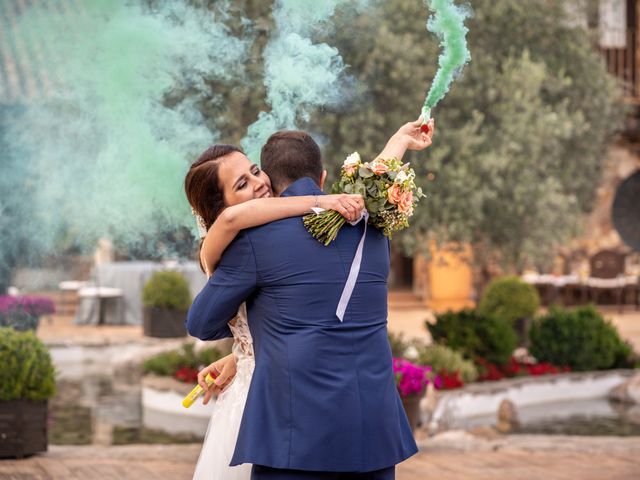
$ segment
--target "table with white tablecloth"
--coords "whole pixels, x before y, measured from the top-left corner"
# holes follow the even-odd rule
[[[560,300],[565,304],[571,304],[577,291],[580,304],[585,304],[590,301],[597,304],[597,297],[593,294],[600,289],[617,290],[621,296],[627,289],[632,287],[637,290],[639,282],[639,275],[621,274],[613,278],[601,278],[584,275],[557,275],[530,273],[525,273],[521,279],[537,288],[543,304],[548,305]],[[634,298],[634,303],[638,305],[638,298]],[[620,301],[625,300],[621,297]]]
[[[100,264],[95,267],[93,274],[93,282],[95,287],[105,287],[121,290],[122,295],[117,301],[121,303],[117,308],[113,308],[109,315],[103,316],[105,323],[114,324],[141,325],[143,317],[142,292],[144,286],[154,272],[166,270],[177,271],[183,274],[188,283],[192,298],[199,293],[206,283],[206,277],[196,262],[187,262],[183,263],[169,262],[130,261],[128,262],[112,262]],[[99,324],[101,297],[88,297],[82,300],[76,319],[76,324]]]

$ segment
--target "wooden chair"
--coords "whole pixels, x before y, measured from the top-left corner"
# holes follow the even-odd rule
[[[602,292],[608,291],[612,292],[616,303],[622,312],[623,306],[623,295],[625,288],[625,280],[623,277],[625,269],[625,259],[626,255],[612,250],[602,250],[590,258],[590,276],[588,280],[589,292],[590,299],[597,305]]]

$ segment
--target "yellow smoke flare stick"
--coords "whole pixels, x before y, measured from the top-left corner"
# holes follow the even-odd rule
[[[188,408],[193,405],[193,404],[198,397],[204,393],[204,389],[198,384],[193,388],[187,396],[183,399],[182,403],[183,407]],[[205,383],[206,381],[207,386],[211,386],[214,382],[214,378],[208,373],[205,378]]]

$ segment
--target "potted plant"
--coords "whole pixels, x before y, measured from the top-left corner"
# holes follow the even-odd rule
[[[44,315],[50,315],[54,313],[55,309],[53,301],[49,297],[33,296],[20,296],[2,295],[0,298],[0,327],[11,327],[19,331],[34,330],[38,327],[40,317]]]
[[[181,273],[173,271],[155,272],[144,287],[142,293],[142,299],[144,307],[143,316],[143,328],[145,336],[164,338],[182,337],[186,335],[185,321],[187,311],[191,303],[191,299],[188,282]]]
[[[186,343],[179,348],[159,353],[146,359],[143,364],[144,376],[142,380],[142,419],[144,427],[152,429],[161,429],[172,434],[190,434],[202,438],[206,433],[208,421],[211,416],[212,403],[203,406],[201,400],[196,402],[188,409],[183,406],[184,397],[196,386],[198,371],[219,359],[223,356],[220,349],[209,344],[204,348],[196,349],[193,343]]]
[[[20,332],[10,328],[2,327],[0,333],[0,405],[0,458],[22,457],[47,450],[47,423],[48,409],[47,400],[55,394],[55,385],[54,370],[49,353],[43,344],[32,331]]]
[[[412,431],[415,431],[418,423],[420,410],[420,400],[424,395],[427,387],[431,381],[432,373],[432,368],[429,366],[422,366],[416,365],[403,358],[393,358],[393,368],[396,379],[396,384]],[[433,381],[434,387],[439,388],[439,378],[434,376]]]

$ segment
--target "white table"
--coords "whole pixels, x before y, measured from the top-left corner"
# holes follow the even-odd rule
[[[104,287],[95,287],[83,287],[78,290],[78,295],[80,299],[79,313],[76,319],[76,323],[89,324],[123,324],[124,320],[122,299],[123,295],[123,291],[118,288]]]
[[[142,325],[142,302],[141,297],[144,286],[154,272],[166,270],[178,271],[184,275],[189,285],[192,298],[199,293],[206,283],[207,279],[196,262],[179,263],[175,262],[166,262],[132,261],[130,262],[111,262],[98,265],[93,272],[95,287],[105,287],[119,289],[121,293],[122,314],[119,319],[108,311],[104,320],[108,323],[116,322],[121,324]],[[95,297],[93,301],[85,300],[76,317],[76,323],[97,324],[99,319],[97,316],[100,312],[97,306],[98,301]],[[107,308],[110,302],[106,301]]]

